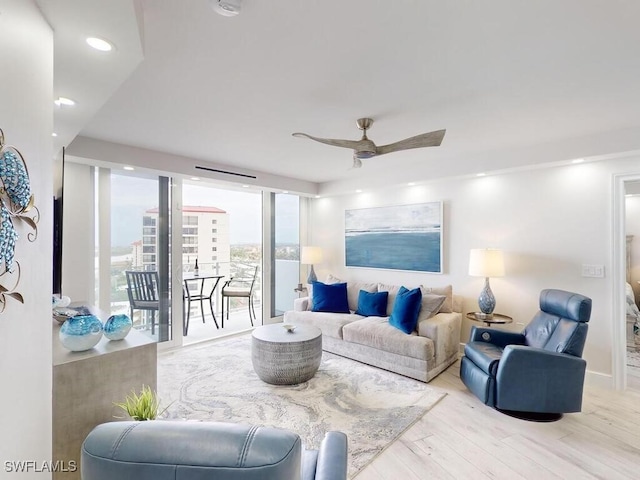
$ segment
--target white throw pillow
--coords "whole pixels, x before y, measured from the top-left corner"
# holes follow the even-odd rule
[[[397,285],[390,285],[378,283],[377,287],[379,292],[386,291],[388,292],[387,315],[390,316],[392,312],[396,297],[401,286]]]
[[[441,307],[446,300],[446,296],[442,295],[436,295],[427,293],[423,293],[422,298],[421,309],[419,313],[417,325],[422,321],[432,317],[441,311]]]
[[[446,313],[453,313],[453,301],[452,286],[448,285],[443,287],[427,287],[420,285],[423,295],[425,294],[444,295],[446,298],[444,302],[440,308],[439,312]]]

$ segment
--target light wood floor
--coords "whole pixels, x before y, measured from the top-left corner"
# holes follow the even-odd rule
[[[428,384],[448,394],[437,405],[356,476],[356,480],[481,479],[607,479],[640,479],[640,390],[628,390],[624,393],[593,388],[586,388],[583,400],[583,412],[576,414],[567,414],[558,422],[544,423],[529,422],[510,417],[485,406],[465,388],[459,378],[459,361]]]

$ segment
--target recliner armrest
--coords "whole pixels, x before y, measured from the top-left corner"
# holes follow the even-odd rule
[[[344,433],[336,431],[331,431],[326,433],[319,450],[315,476],[315,480],[346,480],[347,476],[347,453],[348,451],[347,438]]]
[[[581,408],[584,379],[586,368],[586,361],[579,357],[521,345],[510,345],[505,348],[497,370],[496,381],[497,385],[496,398],[496,407],[509,410],[556,413],[563,412],[578,412]]]
[[[483,342],[490,343],[504,349],[508,345],[525,345],[525,337],[520,333],[510,332],[487,327],[472,326],[470,334],[469,342]]]

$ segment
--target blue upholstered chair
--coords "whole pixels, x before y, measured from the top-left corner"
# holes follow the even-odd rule
[[[470,391],[487,405],[506,412],[535,419],[546,420],[560,417],[562,413],[577,412],[581,410],[583,386],[587,362],[581,358],[586,339],[592,304],[591,299],[581,295],[561,290],[547,289],[540,293],[540,310],[520,334],[488,328],[473,327],[461,361],[460,378]]]
[[[327,432],[319,450],[304,450],[299,435],[282,429],[226,423],[174,421],[159,420],[142,422],[112,422],[99,425],[90,432],[83,444],[81,454],[81,476],[83,480],[104,480],[125,479],[148,480],[205,480],[343,480],[347,478],[347,437],[341,432]]]

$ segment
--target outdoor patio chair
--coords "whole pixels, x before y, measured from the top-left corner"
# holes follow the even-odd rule
[[[230,298],[248,298],[248,307],[251,326],[254,326],[253,321],[256,317],[254,306],[254,290],[256,282],[258,270],[258,266],[251,267],[252,274],[247,275],[242,273],[238,276],[231,277],[224,285],[221,291],[222,299],[222,316],[221,325],[224,329],[225,311],[225,299],[226,301],[226,319],[229,320]]]
[[[157,271],[125,271],[126,275],[128,287],[128,294],[130,306],[130,311],[132,322],[134,310],[151,311],[151,324],[152,334],[155,334],[155,329],[156,313],[159,309],[158,282],[158,275]]]

